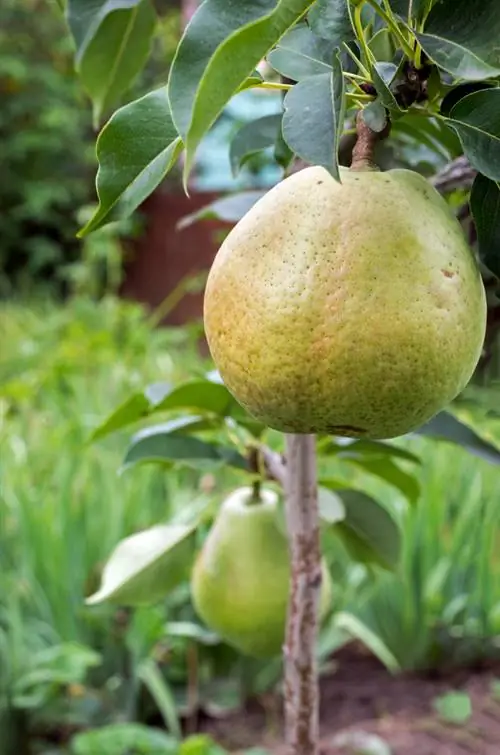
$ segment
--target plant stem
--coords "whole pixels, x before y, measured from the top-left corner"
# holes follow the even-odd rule
[[[264,81],[252,87],[255,89],[262,89],[284,91],[289,91],[293,85],[282,83]]]
[[[390,31],[398,41],[406,55],[413,61],[413,50],[408,41],[399,28],[393,17],[388,13],[374,0],[365,0],[386,23]]]
[[[288,471],[286,488],[287,498],[286,506],[287,524],[291,555],[291,588],[284,655],[285,671],[285,698],[286,740],[290,755],[319,755],[319,696],[316,654],[316,643],[318,627],[318,613],[321,583],[321,560],[319,538],[319,522],[317,498],[315,435],[286,435],[287,467]]]

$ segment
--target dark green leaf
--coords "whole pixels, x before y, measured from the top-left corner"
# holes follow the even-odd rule
[[[291,30],[279,41],[277,47],[268,54],[268,62],[277,72],[294,81],[299,81],[304,78],[323,73],[329,73],[332,69],[331,63],[333,52],[333,47],[331,43],[314,35],[307,26],[301,26]]]
[[[308,19],[311,29],[316,35],[332,42],[334,46],[339,46],[344,42],[349,42],[355,38],[348,7],[348,0],[318,0],[308,15]]]
[[[459,78],[473,81],[498,75],[500,71],[500,47],[497,43],[500,33],[500,17],[497,0],[440,0],[433,7],[427,19],[423,33],[417,35],[420,42],[427,55],[446,71]]]
[[[270,0],[256,3],[249,0],[241,0],[237,3],[228,4],[226,0],[206,0],[200,6],[193,16],[178,47],[169,73],[168,90],[174,122],[180,135],[185,139],[190,125],[197,91],[209,62],[219,46],[229,37],[239,29],[263,17],[272,10],[275,3]],[[255,63],[239,83],[240,86],[255,70]]]
[[[491,180],[479,173],[475,178],[470,197],[470,205],[476,228],[478,240],[479,254],[481,261],[491,272],[500,278],[500,188],[497,182]]]
[[[211,465],[216,466],[227,464],[243,470],[248,469],[247,461],[236,450],[211,443],[202,441],[197,438],[165,432],[160,428],[156,434],[151,427],[149,434],[145,436],[140,434],[133,438],[124,458],[123,467],[126,468],[139,463],[151,463],[156,462],[183,463],[194,467]]]
[[[277,4],[270,0],[261,0],[258,4],[246,0],[228,5],[226,0],[206,0],[194,16],[178,48],[169,79],[169,94],[174,120],[181,135],[185,137],[186,154],[184,176],[186,182],[198,144],[233,95],[282,36],[306,13],[313,0],[282,0]]]
[[[281,121],[274,148],[274,158],[279,165],[285,170],[289,167],[294,157],[294,154],[285,141],[282,132],[282,121]]]
[[[83,83],[93,102],[95,124],[99,122],[103,114],[116,102],[142,69],[149,55],[152,39],[156,24],[156,15],[149,0],[136,0],[108,2],[101,0],[87,1],[85,9],[81,0],[71,0],[68,11],[68,20],[77,44],[76,65]]]
[[[500,451],[494,446],[481,438],[469,427],[448,412],[442,412],[437,415],[428,423],[416,431],[417,434],[434,438],[438,440],[447,441],[454,443],[463,447],[471,453],[480,457],[484,458],[490,462],[496,464],[500,464]]]
[[[233,173],[235,176],[246,160],[254,154],[271,146],[275,145],[278,134],[281,128],[282,114],[268,115],[246,124],[240,128],[231,142],[230,151],[230,160]]]
[[[481,81],[479,82],[470,82],[458,85],[449,91],[447,93],[441,102],[440,113],[445,116],[449,116],[452,108],[462,99],[468,95],[489,88],[494,85],[491,82]]]
[[[109,602],[126,606],[145,605],[158,602],[166,597],[168,593],[188,578],[195,554],[195,532],[197,525],[159,525],[133,535],[120,542],[111,555],[103,571],[101,585],[98,591],[85,601],[89,605]]]
[[[500,180],[500,88],[493,88],[470,94],[463,98],[451,109],[448,122],[457,132],[466,155],[471,165],[484,175],[493,180]]]
[[[338,54],[333,57],[334,67],[331,74],[321,74],[304,80],[295,85],[284,99],[283,133],[284,139],[292,150],[306,162],[323,166],[330,170],[333,176],[339,179],[338,158],[338,146],[344,123],[344,80]]]
[[[383,62],[379,62],[374,64],[372,72],[374,85],[381,102],[389,111],[393,120],[401,116],[404,112],[400,107],[391,89],[391,85],[397,73],[397,66],[391,63]]]
[[[95,214],[78,235],[83,236],[109,222],[130,215],[157,187],[176,161],[182,146],[172,121],[166,91],[162,88],[152,92],[120,109],[114,114],[100,133],[97,143],[97,156],[100,164],[97,179],[97,191],[99,198],[99,206]]]
[[[359,490],[340,489],[335,492],[343,502],[346,514],[345,519],[335,525],[336,529],[342,537],[344,543],[354,558],[365,563],[376,563],[385,568],[392,569],[398,565],[401,551],[401,535],[399,527],[386,509],[374,499]]]
[[[383,131],[387,123],[387,116],[386,109],[380,100],[377,99],[367,105],[363,111],[363,119],[370,128],[373,131],[377,133]]]
[[[216,219],[230,223],[235,223],[241,219],[266,192],[263,191],[251,190],[228,195],[209,204],[197,211],[184,217],[178,222],[177,229],[181,230],[201,220],[210,219]]]

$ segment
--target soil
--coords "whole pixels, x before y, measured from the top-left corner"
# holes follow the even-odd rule
[[[450,672],[442,676],[418,674],[390,675],[373,657],[354,647],[345,649],[334,658],[334,669],[321,679],[321,755],[356,755],[373,751],[339,747],[334,744],[339,734],[363,733],[378,736],[389,746],[391,755],[500,755],[500,697],[498,689],[494,689],[493,682],[500,678],[500,664],[492,665],[488,668]],[[274,755],[287,755],[281,734],[282,722],[278,697],[269,696],[253,703],[244,711],[224,719],[205,721],[202,728],[235,754],[248,747],[265,747]],[[441,719],[434,708],[434,700],[441,695],[461,690],[468,694],[472,704],[472,714],[465,723],[453,725]]]

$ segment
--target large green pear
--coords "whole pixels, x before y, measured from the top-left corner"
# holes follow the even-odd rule
[[[261,492],[260,500],[255,501],[251,488],[240,488],[232,493],[222,505],[194,566],[191,583],[193,603],[198,614],[210,628],[217,632],[222,638],[245,654],[256,657],[271,657],[280,653],[284,642],[290,579],[289,552],[287,538],[279,527],[277,518],[278,496],[273,490],[267,489]],[[332,598],[332,585],[329,571],[323,561],[322,566],[323,575],[320,612],[322,617],[328,612]]]
[[[227,236],[215,259],[207,281],[204,308],[206,334],[212,356],[230,392],[254,416],[276,430],[295,433],[328,433],[355,437],[388,438],[406,434],[429,420],[461,392],[471,377],[481,354],[486,324],[485,293],[478,267],[460,226],[446,202],[423,176],[407,170],[373,171],[342,170],[339,183],[322,167],[310,167],[288,177],[261,198]]]

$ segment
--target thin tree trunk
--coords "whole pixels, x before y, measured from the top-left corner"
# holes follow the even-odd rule
[[[292,577],[285,650],[285,701],[286,739],[290,755],[318,755],[319,725],[319,700],[316,646],[321,579],[321,564],[317,494],[315,435],[286,435],[286,464],[287,470],[286,491],[287,497],[286,506],[287,522],[292,564]]]

